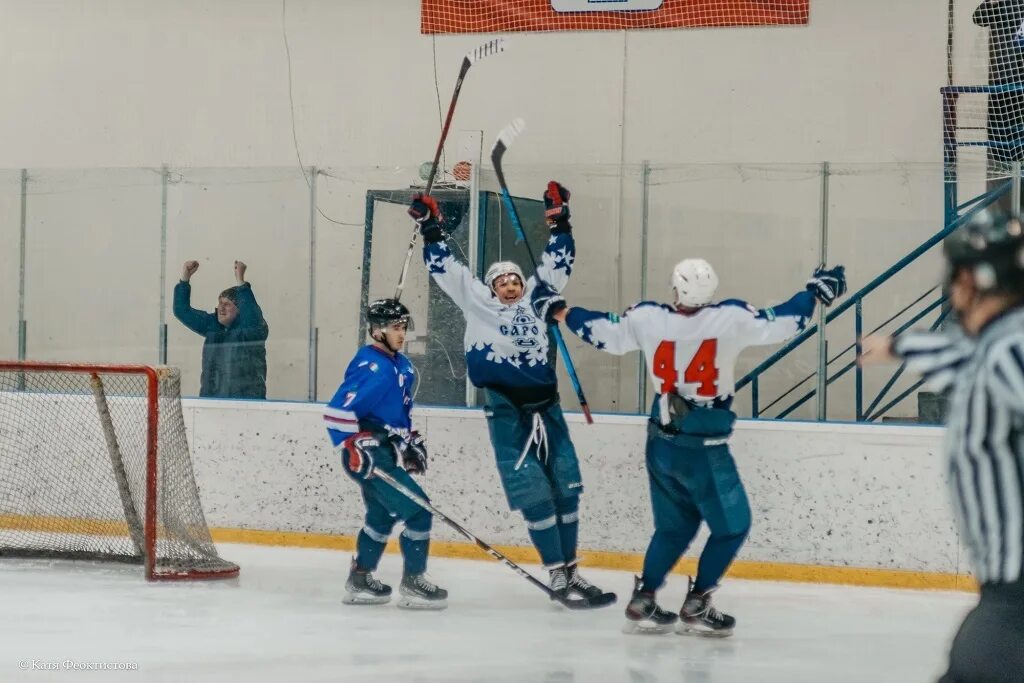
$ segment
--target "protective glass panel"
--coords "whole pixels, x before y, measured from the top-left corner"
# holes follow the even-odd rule
[[[0,175],[0,244],[5,245],[0,251],[0,358],[17,358],[18,346],[19,308],[19,286],[21,259],[21,172],[16,170],[1,170]]]
[[[91,361],[125,363],[153,363],[158,361],[160,286],[161,173],[159,169],[91,169],[87,170],[30,170],[27,193],[26,285],[27,357],[39,360]]]
[[[310,318],[310,185],[299,168],[265,169],[173,169],[169,176],[166,261],[168,294],[165,311],[168,327],[168,363],[181,367],[183,392],[187,397],[203,394],[213,397],[261,398],[261,390],[270,399],[306,400],[309,396]],[[223,318],[229,327],[218,326],[215,317],[221,293],[237,285],[235,261],[247,265],[244,275],[253,299],[238,292],[237,319]],[[190,301],[185,302],[183,290],[177,286],[186,261],[196,261],[200,265],[190,281]],[[178,288],[179,313],[189,321],[188,325],[175,318],[174,289]],[[260,311],[268,331],[261,332]]]

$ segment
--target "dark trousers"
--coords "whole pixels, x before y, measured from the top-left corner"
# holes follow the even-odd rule
[[[722,440],[668,433],[652,422],[648,427],[646,458],[655,531],[645,556],[642,580],[646,590],[654,591],[661,587],[667,575],[693,540],[701,523],[706,521],[711,534],[699,560],[695,589],[702,592],[717,585],[749,534],[751,515],[747,496],[728,446]]]
[[[980,602],[967,616],[956,635],[950,653],[949,669],[938,683],[1020,683],[1024,678],[1024,581],[1011,584],[986,584],[982,586]]]
[[[523,510],[538,504],[577,497],[583,490],[577,454],[570,438],[568,427],[556,398],[541,405],[531,406],[517,406],[505,395],[493,389],[486,389],[485,413],[498,471],[511,510]],[[546,434],[546,454],[542,454],[536,443],[530,447],[526,458],[522,458],[522,453],[534,430],[533,414],[539,414],[543,421]]]
[[[409,574],[422,574],[426,569],[433,515],[379,478],[364,479],[353,475],[348,468],[348,459],[342,453],[343,469],[359,485],[366,510],[364,525],[357,537],[356,563],[360,568],[371,571],[376,570],[392,530],[398,520],[404,521],[405,528],[399,537],[399,544],[404,560],[404,573]],[[379,470],[385,472],[423,499],[430,500],[420,486],[399,464],[390,442],[382,435],[383,445],[373,450],[375,467]]]

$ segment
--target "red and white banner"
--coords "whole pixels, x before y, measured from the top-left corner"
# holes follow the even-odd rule
[[[421,0],[421,32],[427,34],[442,33],[578,31],[730,26],[801,25],[808,23],[810,0]]]

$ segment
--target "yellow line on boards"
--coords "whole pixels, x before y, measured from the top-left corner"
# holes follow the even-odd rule
[[[977,591],[977,584],[973,577],[965,575],[867,568],[825,566],[739,560],[732,565],[728,573],[731,578],[901,588]],[[327,549],[354,552],[356,544],[355,537],[331,534],[222,528],[211,528],[211,534],[215,542]],[[0,515],[0,528],[17,531],[127,537],[129,533],[125,521],[14,515]],[[642,555],[635,553],[581,550],[581,562],[586,566],[639,573],[642,565]],[[435,541],[431,542],[431,554],[441,557],[464,559],[486,559],[488,555],[474,545],[466,542]],[[497,550],[516,563],[539,564],[539,558],[533,548],[516,546],[495,546]],[[696,571],[696,559],[683,558],[675,568],[674,573],[693,576]],[[391,540],[387,548],[388,552],[398,552],[397,541]]]
[[[92,536],[129,536],[128,526],[125,521],[62,517],[50,517],[17,515],[5,514],[0,516],[0,528],[9,530],[77,534]]]
[[[739,560],[731,566],[727,576],[744,579],[917,589],[976,591],[977,585],[973,577],[965,575],[867,568],[825,566]],[[329,549],[354,552],[356,543],[354,537],[328,534],[219,528],[210,528],[214,542]],[[643,558],[641,554],[603,551],[581,550],[581,564],[589,567],[640,572]],[[431,555],[459,559],[489,559],[485,552],[470,543],[437,541],[431,541]],[[516,563],[540,563],[534,548],[514,546],[494,546],[497,550]],[[675,568],[674,573],[693,576],[696,571],[696,559],[683,558]],[[393,538],[387,545],[387,552],[398,552],[397,542]]]

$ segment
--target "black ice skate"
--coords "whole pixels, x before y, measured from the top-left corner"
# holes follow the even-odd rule
[[[401,596],[397,604],[398,607],[409,609],[442,610],[447,607],[448,592],[427,580],[424,574],[406,574],[402,579],[399,589]]]
[[[549,588],[558,595],[563,597],[568,597],[568,572],[564,565],[549,570]],[[553,595],[552,600],[556,599]]]
[[[580,575],[577,564],[574,562],[566,567],[568,595],[574,595],[585,599],[593,608],[612,604],[616,601],[617,597],[614,593],[606,592],[595,586]]]
[[[732,635],[736,620],[731,616],[720,612],[711,606],[711,593],[717,588],[712,588],[700,594],[694,590],[692,579],[690,580],[688,593],[680,612],[680,622],[677,630],[680,634],[705,636],[710,637],[726,637]]]
[[[354,559],[351,565],[350,572],[345,585],[346,594],[341,601],[346,604],[385,604],[391,600],[392,588],[376,579],[368,570],[359,569]]]
[[[635,585],[631,599],[625,611],[627,621],[622,629],[624,633],[651,634],[663,634],[671,631],[678,618],[676,614],[661,609],[656,603],[654,593],[641,591],[642,581],[640,577],[635,577]]]

